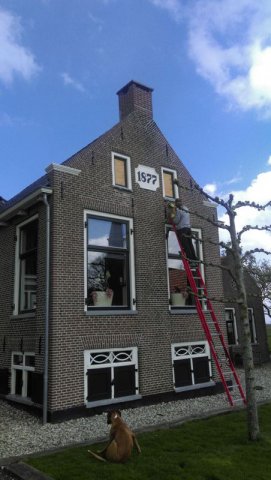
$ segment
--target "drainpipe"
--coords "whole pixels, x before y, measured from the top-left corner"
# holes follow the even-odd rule
[[[48,397],[48,374],[49,352],[49,296],[50,274],[50,207],[48,202],[48,198],[45,192],[42,199],[46,207],[46,256],[45,279],[45,321],[44,344],[44,367],[43,390],[43,424],[47,423]]]

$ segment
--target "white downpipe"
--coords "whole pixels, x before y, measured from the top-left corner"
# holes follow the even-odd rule
[[[44,366],[43,389],[43,424],[47,423],[48,397],[48,375],[49,353],[49,297],[50,275],[50,206],[48,202],[48,198],[45,192],[43,196],[43,201],[46,207],[46,256],[45,279],[45,321],[44,344]]]

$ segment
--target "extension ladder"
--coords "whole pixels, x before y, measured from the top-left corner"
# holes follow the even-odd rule
[[[176,227],[172,221],[172,226],[179,244],[181,251],[181,256],[190,287],[195,300],[196,308],[207,340],[210,347],[211,353],[230,405],[233,406],[238,403],[242,403],[246,404],[246,398],[242,387],[231,358],[222,332],[207,292],[206,286],[201,274],[199,261],[195,269],[191,269],[190,264],[186,256],[183,248],[177,234]],[[207,309],[203,308],[203,301]]]

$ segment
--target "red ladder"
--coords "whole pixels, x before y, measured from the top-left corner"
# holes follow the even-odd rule
[[[193,295],[194,295],[196,308],[207,340],[210,347],[211,353],[228,399],[231,406],[241,402],[246,404],[246,398],[239,379],[230,356],[224,337],[210,300],[208,297],[207,289],[201,274],[199,265],[192,271],[176,231],[176,226],[172,223],[181,251],[182,260]],[[207,310],[203,309],[202,302],[206,302]],[[199,284],[197,287],[196,280]]]

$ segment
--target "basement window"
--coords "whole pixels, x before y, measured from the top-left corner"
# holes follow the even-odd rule
[[[139,397],[138,392],[138,358],[137,347],[123,348],[95,350],[88,350],[84,352],[85,378],[85,404],[90,407],[106,404],[117,403],[122,401],[133,400]]]
[[[122,189],[131,190],[131,174],[130,157],[113,152],[112,153],[112,169],[113,185]]]
[[[200,388],[213,385],[210,351],[208,343],[204,341],[202,342],[194,342],[175,344],[172,345],[173,376],[173,380],[175,391],[181,391]]]
[[[21,396],[21,397],[31,399],[32,395],[33,385],[33,373],[35,370],[35,354],[33,353],[13,352],[12,355],[11,380],[11,394]]]

